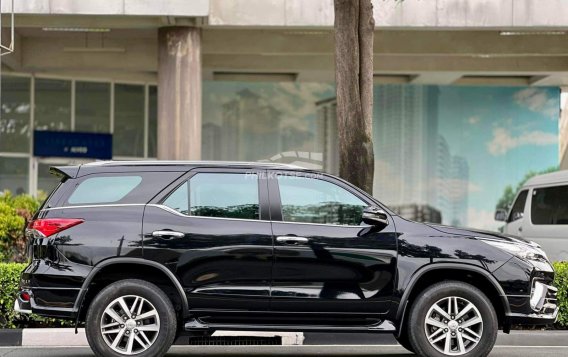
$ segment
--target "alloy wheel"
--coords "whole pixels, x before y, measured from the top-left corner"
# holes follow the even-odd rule
[[[159,315],[156,309],[149,301],[142,297],[134,295],[126,295],[113,300],[105,309],[101,318],[100,329],[104,340],[107,345],[116,352],[125,355],[134,355],[145,351],[153,345],[158,336],[160,328],[160,322]]]
[[[426,315],[424,326],[428,342],[437,350],[445,355],[456,356],[463,355],[473,350],[480,343],[483,330],[483,321],[481,314],[476,306],[468,300],[461,297],[451,296],[442,299],[433,304]]]

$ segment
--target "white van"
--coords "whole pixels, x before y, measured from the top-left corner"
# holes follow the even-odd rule
[[[508,213],[504,210],[497,210],[495,214],[495,220],[506,222],[503,230],[504,234],[516,235],[535,242],[541,245],[551,261],[568,260],[568,169],[567,170],[536,176],[527,181],[517,195]]]

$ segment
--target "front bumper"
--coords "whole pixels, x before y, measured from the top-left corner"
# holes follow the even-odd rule
[[[511,312],[507,313],[507,320],[510,325],[546,325],[555,323],[557,319],[559,310],[557,299],[557,290],[554,286],[546,284],[542,280],[535,279],[533,282],[530,296],[512,296],[508,297],[510,303],[512,308],[514,307]]]
[[[536,313],[532,314],[525,314],[513,313],[507,314],[507,320],[510,325],[547,325],[552,324],[556,322],[558,316],[559,308],[556,308],[553,313],[545,314],[540,314]]]

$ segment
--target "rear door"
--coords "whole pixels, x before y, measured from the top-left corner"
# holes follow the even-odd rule
[[[276,311],[329,314],[382,314],[388,311],[392,295],[396,269],[397,244],[394,224],[379,228],[362,223],[362,212],[365,207],[375,203],[343,182],[328,176],[298,173],[278,174],[270,175],[269,187],[275,240],[275,260],[273,275],[271,310]]]
[[[147,205],[144,215],[144,257],[164,264],[174,271],[184,287],[191,310],[267,310],[269,306],[269,295],[273,253],[272,233],[268,213],[268,202],[266,181],[262,171],[256,170],[222,169],[195,169],[172,185],[162,197]]]

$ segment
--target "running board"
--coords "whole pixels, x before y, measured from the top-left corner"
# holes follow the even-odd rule
[[[394,325],[389,321],[385,321],[372,325],[365,325],[357,326],[349,325],[345,326],[335,325],[311,325],[269,324],[242,324],[220,323],[207,323],[198,318],[194,318],[185,323],[185,331],[221,330],[254,331],[301,331],[324,332],[328,331],[343,332],[377,332],[394,333],[396,330]]]

